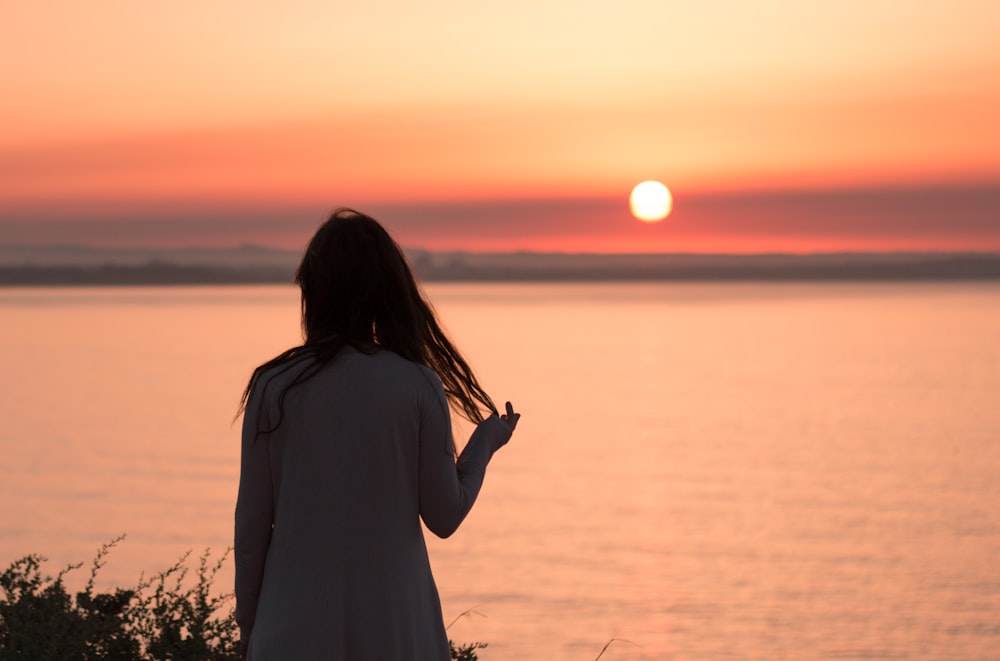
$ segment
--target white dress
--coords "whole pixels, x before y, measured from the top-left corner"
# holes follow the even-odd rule
[[[430,370],[384,350],[370,355],[347,348],[312,378],[287,392],[281,424],[273,434],[256,435],[259,409],[264,430],[276,419],[278,390],[308,363],[308,358],[281,373],[278,369],[262,376],[251,395],[244,419],[240,484],[235,517],[235,548],[237,619],[252,661],[333,661],[450,660],[438,593],[431,573],[420,520],[435,534],[445,538],[458,528],[478,494],[491,453],[509,438],[507,426],[494,415],[476,429],[456,465],[449,412],[440,380]]]

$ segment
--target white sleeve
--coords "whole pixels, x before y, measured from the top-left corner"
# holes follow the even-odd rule
[[[243,422],[239,489],[235,513],[235,537],[234,541],[236,618],[244,641],[248,640],[254,624],[266,557],[274,520],[274,490],[269,454],[270,439],[267,434],[257,434],[258,412],[262,408],[260,396],[254,391],[247,403]],[[265,411],[264,416],[266,425],[267,416]]]
[[[419,447],[419,513],[429,530],[443,539],[454,533],[472,507],[481,488],[487,465],[494,451],[510,438],[510,430],[495,414],[479,425],[473,433],[456,463],[451,428],[450,414],[444,392],[438,380],[434,379],[437,392],[432,400],[423,402],[421,413]]]

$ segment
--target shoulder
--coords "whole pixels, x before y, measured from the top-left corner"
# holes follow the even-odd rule
[[[442,382],[436,373],[429,368],[423,365],[416,365],[423,382],[424,403],[442,409],[447,413],[449,409],[449,406]]]
[[[395,372],[395,376],[398,381],[407,383],[409,388],[417,392],[422,403],[427,404],[431,403],[444,405],[447,409],[447,402],[442,381],[434,371],[426,366],[406,359],[391,351],[380,352],[387,364],[391,365],[391,369]]]
[[[267,398],[275,392],[287,388],[295,379],[316,362],[314,357],[310,354],[298,354],[278,362],[266,363],[256,369],[252,378],[250,393],[250,399]]]
[[[426,383],[436,391],[443,391],[443,386],[442,382],[436,373],[431,369],[424,365],[413,363],[421,377]]]

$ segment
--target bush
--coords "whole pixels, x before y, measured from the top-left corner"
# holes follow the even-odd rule
[[[0,577],[0,661],[15,659],[22,661],[93,661],[239,661],[239,635],[232,592],[213,596],[212,585],[229,554],[229,549],[212,565],[208,551],[201,555],[195,583],[187,588],[189,551],[171,567],[149,580],[142,576],[136,587],[95,594],[94,581],[110,551],[124,536],[102,546],[92,564],[89,580],[82,591],[70,596],[64,584],[65,575],[82,567],[82,563],[68,566],[53,578],[42,573],[43,556],[31,554],[13,562]],[[459,661],[477,661],[476,650],[486,646],[479,642],[457,647],[449,640],[452,659]]]
[[[451,654],[451,658],[455,661],[477,661],[478,657],[475,650],[487,647],[485,643],[476,642],[458,647],[449,639],[449,645]]]
[[[122,538],[118,538],[102,546],[92,564],[89,580],[83,590],[71,596],[66,589],[63,577],[83,564],[70,565],[53,578],[42,573],[43,556],[32,554],[13,562],[0,578],[0,659],[87,661],[101,659],[120,661],[189,661],[238,659],[238,632],[232,607],[228,612],[219,613],[233,598],[228,594],[211,596],[212,582],[228,556],[228,551],[210,568],[208,551],[201,557],[195,585],[185,588],[188,553],[171,567],[150,580],[141,577],[138,586],[130,589],[117,588],[107,593],[95,592],[94,581],[109,552]]]

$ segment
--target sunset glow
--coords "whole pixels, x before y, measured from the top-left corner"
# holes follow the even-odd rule
[[[500,8],[448,0],[343,8],[300,0],[278,8],[223,1],[200,7],[96,1],[50,11],[34,3],[18,3],[6,9],[0,55],[6,98],[0,106],[0,232],[7,243],[36,231],[55,241],[62,222],[98,244],[122,240],[119,232],[102,233],[82,226],[92,220],[155,224],[168,208],[179,225],[252,212],[260,223],[233,227],[214,239],[234,245],[282,235],[289,220],[310,224],[322,210],[342,205],[384,210],[432,205],[580,201],[617,198],[654,171],[683,197],[844,190],[994,187],[1000,182],[1000,86],[1000,52],[994,46],[1000,8],[972,0],[924,2],[917,13],[891,3],[795,3],[788,0],[669,7],[640,0],[575,7],[572,26],[565,21],[564,8],[518,0]],[[744,223],[740,232],[709,239],[699,250],[794,244],[798,226],[772,227],[766,237]],[[551,218],[553,231],[566,230],[566,244],[600,250],[631,244],[607,215],[599,232],[577,237],[573,217]],[[861,235],[833,240],[857,247],[914,244],[905,232],[870,244]],[[482,220],[471,221],[450,241],[481,249]],[[520,249],[549,249],[560,241],[503,236]],[[1000,244],[995,232],[950,243],[977,249]],[[434,248],[433,229],[412,228],[413,240]],[[202,237],[177,231],[171,241],[198,243]]]
[[[673,202],[671,193],[663,183],[655,181],[644,181],[633,188],[629,198],[630,208],[633,215],[640,220],[647,222],[657,222],[665,218],[671,211]]]

